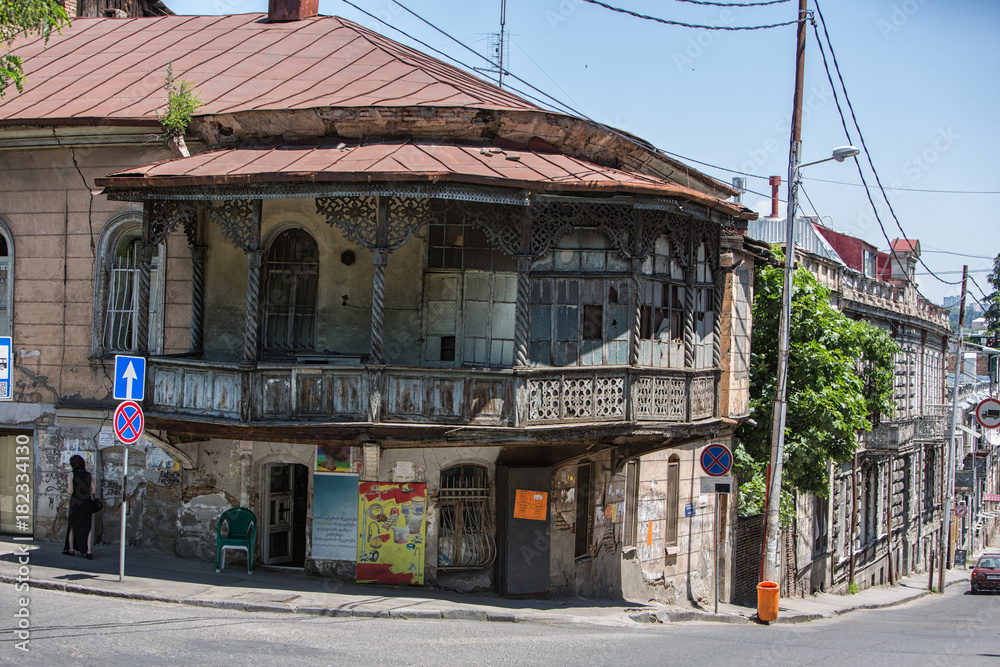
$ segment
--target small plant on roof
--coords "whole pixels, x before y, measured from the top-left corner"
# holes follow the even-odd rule
[[[164,111],[159,117],[160,122],[164,129],[163,138],[165,144],[174,147],[184,158],[189,155],[184,139],[185,134],[195,111],[204,104],[200,101],[192,83],[178,80],[172,74],[172,62],[167,67],[166,82],[164,88],[167,93],[167,103]]]

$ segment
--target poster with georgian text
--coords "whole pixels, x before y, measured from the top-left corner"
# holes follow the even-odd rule
[[[360,583],[377,583],[402,585],[424,585],[426,507],[426,483],[412,483],[361,482],[359,488],[356,581]]]
[[[353,561],[357,552],[358,502],[358,476],[347,474],[314,474],[313,486],[312,558],[319,560]]]

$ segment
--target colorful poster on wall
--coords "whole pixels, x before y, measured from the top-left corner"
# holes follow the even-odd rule
[[[315,472],[320,473],[344,473],[355,474],[360,473],[360,448],[353,448],[349,446],[336,445],[331,443],[326,443],[317,446],[317,452]]]
[[[313,486],[312,558],[319,560],[353,561],[357,553],[358,515],[358,475],[324,474],[314,474]]]
[[[356,582],[371,583],[419,585],[424,584],[426,483],[407,483],[361,482],[359,486],[358,528]]]

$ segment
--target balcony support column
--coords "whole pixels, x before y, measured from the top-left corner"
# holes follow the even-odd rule
[[[385,248],[372,248],[374,263],[370,353],[370,363],[377,365],[383,364],[383,339],[384,319],[385,273],[389,251]]]
[[[194,246],[190,248],[192,259],[192,288],[191,321],[191,352],[196,355],[201,355],[203,351],[204,331],[204,272],[207,250],[205,246]]]
[[[522,255],[517,257],[518,265],[518,274],[515,329],[515,367],[527,367],[530,363],[529,345],[530,325],[530,297],[531,287],[530,282],[531,256]]]
[[[632,304],[633,308],[629,346],[629,365],[634,366],[639,365],[640,357],[641,323],[642,301],[641,259],[632,259],[631,265]]]

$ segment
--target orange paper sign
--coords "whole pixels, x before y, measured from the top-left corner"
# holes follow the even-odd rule
[[[547,514],[547,493],[538,491],[524,490],[518,489],[516,493],[513,517],[520,519],[538,520],[542,521],[546,520]]]

